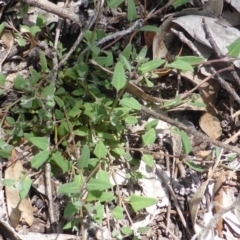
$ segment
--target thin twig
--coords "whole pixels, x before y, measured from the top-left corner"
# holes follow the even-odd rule
[[[215,140],[214,140],[203,134],[199,132],[192,127],[187,126],[184,124],[178,121],[172,119],[168,117],[158,113],[142,105],[141,107],[142,111],[154,117],[170,124],[177,127],[182,130],[184,130],[187,134],[191,134],[204,142],[210,143],[210,144],[218,146],[232,152],[234,152],[240,155],[240,149],[237,147],[222,143],[222,142]]]
[[[210,30],[208,25],[207,24],[205,20],[205,18],[203,18],[202,21],[203,28],[206,35],[206,38],[209,42],[212,48],[219,58],[223,58],[226,57],[222,54],[221,50],[216,43],[216,42],[213,38]],[[231,62],[226,62],[226,64],[230,67],[232,67],[232,70],[230,72],[233,77],[236,81],[236,82],[240,87],[240,79],[238,75],[234,69],[234,64]]]
[[[56,222],[54,212],[53,200],[52,193],[51,173],[51,167],[50,163],[46,163],[45,169],[46,187],[48,199],[49,208],[48,208],[50,220],[51,225],[52,233],[56,233]]]
[[[223,88],[232,96],[234,100],[240,104],[240,99],[238,95],[235,90],[231,88],[229,84],[218,74],[217,73],[215,69],[209,64],[205,63],[208,67],[209,71],[213,74],[216,75],[216,78],[219,82],[222,87]],[[192,42],[185,37],[184,34],[173,29],[171,29],[172,32],[178,36],[179,36],[180,40],[184,43],[188,45],[193,51],[196,55],[203,58],[202,54],[198,51],[198,49],[194,46]]]
[[[84,30],[80,33],[77,39],[69,51],[59,64],[59,68],[61,68],[69,58],[71,55],[76,49],[79,45],[83,38],[86,31],[87,30],[89,30],[92,26],[96,19],[97,15],[98,14],[94,13],[89,17],[89,21],[87,25]]]
[[[57,15],[61,18],[73,20],[72,21],[77,23],[81,26],[83,26],[83,24],[81,20],[80,19],[80,15],[75,13],[74,12],[72,8],[60,7],[57,5],[52,3],[52,2],[45,0],[20,0],[20,2],[27,3],[27,4],[35,6],[46,11]]]
[[[225,208],[216,214],[214,216],[208,224],[200,231],[193,236],[191,240],[194,240],[198,238],[199,237],[203,237],[203,239],[205,239],[210,230],[215,226],[220,218],[222,218],[223,215],[232,210],[235,208],[239,208],[240,202],[240,197],[237,197],[235,201],[229,206]]]
[[[183,225],[188,231],[189,233],[190,231],[187,225],[184,217],[182,213],[181,209],[177,200],[174,192],[172,188],[165,179],[164,177],[164,173],[162,169],[161,170],[159,166],[156,166],[156,170],[157,174],[163,182],[165,186],[168,190],[174,202],[176,209],[181,220]]]
[[[118,37],[127,35],[134,31],[136,29],[142,26],[143,25],[143,21],[144,20],[140,19],[136,21],[135,22],[130,28],[129,28],[125,30],[118,32],[115,33],[105,37],[106,38],[101,39],[100,41],[95,44],[98,46],[99,46],[109,41]]]
[[[99,46],[105,43],[106,43],[111,40],[122,37],[131,33],[136,29],[142,26],[144,21],[142,19],[138,19],[140,20],[135,21],[135,23],[129,28],[125,30],[118,32],[115,33],[108,36],[107,36],[99,41],[94,45]],[[81,54],[82,55],[84,55],[88,50],[89,49],[85,49]]]
[[[216,72],[217,73],[211,74],[211,75],[207,77],[198,84],[197,85],[197,86],[187,92],[182,94],[181,96],[181,100],[182,100],[186,99],[189,95],[199,88],[202,84],[208,81],[218,74],[222,73],[222,72],[231,70],[231,67],[226,67],[228,68],[221,69]]]

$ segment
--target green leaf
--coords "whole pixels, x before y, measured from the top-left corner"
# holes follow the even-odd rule
[[[108,151],[107,149],[101,140],[100,139],[96,146],[94,150],[94,153],[98,159],[104,158],[106,155]]]
[[[204,60],[205,59],[200,57],[194,56],[182,56],[178,57],[177,55],[176,60],[180,60],[188,63],[191,65],[196,65],[202,63]]]
[[[78,225],[79,227],[80,219],[80,218],[75,217],[74,219],[69,222],[66,223],[63,227],[64,230],[69,229],[77,228]]]
[[[138,70],[140,74],[144,74],[148,72],[152,71],[156,69],[165,63],[165,60],[159,59],[157,60],[153,60],[146,62],[148,63],[143,63],[138,69]]]
[[[227,45],[228,53],[229,55],[233,57],[238,57],[240,52],[240,38],[237,39],[232,43],[228,46]]]
[[[16,40],[17,41],[19,46],[22,47],[26,46],[26,41],[21,37],[17,37]]]
[[[27,99],[23,97],[21,100],[21,101],[20,105],[24,108],[30,109],[31,107],[32,109],[32,105],[33,99]]]
[[[171,63],[166,65],[166,67],[170,68],[174,68],[184,71],[182,72],[189,71],[193,71],[193,67],[188,63],[184,61],[180,60],[177,60]]]
[[[153,167],[154,163],[154,160],[152,155],[147,154],[143,154],[142,159],[149,167]]]
[[[43,51],[40,51],[40,61],[42,69],[43,70],[41,71],[45,73],[48,69],[47,65],[47,61],[45,55]]]
[[[35,34],[41,31],[41,29],[37,26],[36,25],[31,27],[30,26],[30,31],[33,36],[37,35]]]
[[[125,72],[123,66],[121,62],[117,62],[117,63],[114,70],[112,82],[111,83],[116,90],[118,91],[123,88],[126,84],[126,79]]]
[[[6,80],[5,76],[1,73],[0,74],[0,85],[4,85]]]
[[[66,70],[64,75],[73,79],[76,79],[77,78],[77,74],[75,70],[73,68],[70,68],[66,69]]]
[[[189,166],[188,167],[198,172],[202,172],[205,170],[203,168],[193,162],[189,160],[187,160],[186,159],[185,164]]]
[[[125,57],[125,55],[124,57],[121,53],[119,56],[119,59],[125,68],[126,68],[130,73],[133,68],[130,63]]]
[[[81,113],[81,110],[76,106],[74,107],[68,112],[68,116],[71,117],[75,117]]]
[[[130,59],[130,57],[132,49],[132,45],[130,42],[124,49],[121,54],[122,55],[128,60]]]
[[[226,157],[226,161],[231,161],[237,157],[237,154],[235,153],[228,153],[230,154],[226,154],[225,157]]]
[[[126,227],[122,227],[121,230],[121,232],[125,235],[132,235],[133,234],[133,230],[130,228]]]
[[[174,0],[176,1],[171,5],[175,6],[173,7],[176,8],[190,2],[192,0]]]
[[[24,88],[26,80],[20,75],[18,74],[14,80],[14,88],[18,90],[21,90],[25,88],[25,86]]]
[[[107,2],[109,7],[115,8],[119,6],[124,0],[108,0]]]
[[[86,168],[87,166],[88,168],[88,164],[90,157],[90,150],[88,145],[84,145],[81,151],[81,155],[78,161],[77,166],[82,169]]]
[[[146,25],[142,27],[137,30],[137,31],[141,31],[156,32],[160,32],[160,28],[155,26],[147,25]]]
[[[148,78],[144,76],[144,79],[147,85],[147,87],[151,88],[152,87],[154,86],[154,83],[148,79]]]
[[[14,125],[15,123],[15,122],[14,118],[7,116],[6,115],[6,120],[9,125]]]
[[[115,199],[115,197],[112,193],[108,192],[96,191],[92,191],[88,193],[86,200],[88,202],[96,201],[96,200],[100,202],[107,202],[111,201]]]
[[[85,126],[84,126],[82,127],[81,127],[78,129],[74,131],[74,133],[75,135],[84,137],[88,135],[89,130],[90,129]]]
[[[189,102],[188,104],[192,106],[200,107],[205,108],[206,108],[206,104],[205,104],[202,102]]]
[[[80,189],[81,185],[82,187],[83,181],[83,180],[80,175],[75,175],[74,181],[72,182],[67,183],[63,184],[60,187],[59,185],[58,192],[60,194],[70,194],[79,193]]]
[[[109,173],[101,169],[100,169],[97,174],[96,177],[96,179],[104,180],[105,181],[109,181],[110,177]]]
[[[145,129],[148,131],[153,128],[155,128],[158,124],[159,120],[155,119],[152,120],[145,125]]]
[[[38,15],[36,22],[36,25],[41,28],[42,27],[46,24],[47,20],[46,19],[43,15]]]
[[[2,182],[4,186],[8,186],[12,187],[16,184],[16,180],[12,179],[4,179]]]
[[[61,168],[62,172],[65,173],[69,171],[71,169],[72,165],[72,161],[66,160],[68,159],[63,158],[62,154],[58,151],[54,153],[52,153],[52,158],[51,160],[55,162],[57,166]]]
[[[49,151],[51,150],[47,150],[43,151],[39,153],[32,158],[31,159],[30,161],[31,163],[32,168],[39,169],[40,165],[41,167],[43,163],[47,161],[51,152]]]
[[[57,96],[55,96],[54,99],[58,105],[59,107],[63,107],[65,105],[62,99]]]
[[[11,151],[7,150],[1,150],[0,148],[0,157],[8,159],[6,158],[9,158],[11,155]]]
[[[135,124],[139,121],[138,120],[135,116],[129,116],[131,115],[127,116],[124,120],[127,124]]]
[[[91,178],[88,183],[87,185],[87,189],[89,192],[92,191],[103,191],[105,190],[113,187],[111,183],[108,181],[103,180],[101,179],[97,179]]]
[[[135,110],[141,110],[141,105],[135,98],[131,97],[129,98],[124,98],[120,101],[120,105],[125,106],[131,108]]]
[[[62,120],[64,117],[64,116],[63,112],[59,111],[61,110],[55,109],[55,113],[54,111],[56,119],[58,120]]]
[[[134,211],[136,212],[140,210],[153,205],[157,203],[158,201],[157,199],[153,198],[146,197],[142,196],[132,195],[132,197],[130,199],[130,203]]]
[[[128,0],[127,3],[128,10],[127,12],[127,16],[129,21],[134,21],[132,20],[136,19],[137,14],[135,4],[133,0]]]
[[[222,148],[221,148],[217,146],[215,146],[215,152],[216,158],[217,160],[220,156],[222,152]]]
[[[44,88],[41,94],[42,97],[52,96],[54,93],[55,91],[55,87],[52,83],[50,84]]]
[[[143,141],[144,145],[145,146],[151,144],[153,144],[155,142],[156,138],[156,133],[154,129],[151,129],[148,131],[143,135],[142,136]]]
[[[147,52],[148,49],[146,45],[145,47],[143,47],[137,57],[137,60],[141,61],[141,60],[145,59]]]
[[[63,215],[65,216],[63,217],[70,217],[77,213],[81,208],[81,207],[75,205],[71,202],[68,202],[66,207],[65,207]]]
[[[47,150],[47,149],[49,146],[49,142],[47,138],[48,137],[32,137],[34,138],[30,138],[29,140],[33,145],[37,147],[41,150]]]
[[[192,148],[191,143],[188,136],[185,131],[181,130],[180,133],[182,141],[183,146],[183,150],[185,154],[189,154],[191,152]]]
[[[98,203],[97,203],[94,208],[93,212],[94,212],[93,218],[97,223],[101,223],[104,215],[104,209],[102,204]]]
[[[0,35],[4,29],[6,25],[5,21],[4,23],[3,21],[0,25]]]
[[[169,109],[174,107],[177,106],[182,103],[182,101],[180,97],[180,95],[179,95],[174,99],[170,100],[164,103],[163,106],[164,108]]]
[[[139,227],[138,230],[140,233],[144,233],[148,231],[150,228],[151,227]]]
[[[123,213],[123,208],[119,206],[116,206],[112,211],[112,213],[115,219],[120,220],[122,220],[124,218]]]
[[[23,199],[27,197],[30,189],[31,187],[32,181],[30,177],[28,176],[26,176],[21,183],[22,188],[21,191],[19,191],[20,198]]]

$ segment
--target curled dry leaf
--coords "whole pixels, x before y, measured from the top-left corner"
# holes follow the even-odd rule
[[[29,197],[26,198],[21,200],[19,194],[18,190],[12,187],[6,185],[5,189],[7,206],[9,218],[14,228],[18,227],[20,221],[23,220],[30,226],[32,225],[33,221],[33,211],[30,199]],[[23,168],[20,160],[18,160],[11,164],[5,171],[5,180],[8,179],[12,179],[18,181],[20,177],[21,177],[24,170]]]
[[[159,32],[157,33],[156,34],[153,40],[153,59],[158,59],[165,58],[168,52],[172,42],[175,37],[170,31],[170,29],[172,26],[172,18],[170,17],[162,24]]]

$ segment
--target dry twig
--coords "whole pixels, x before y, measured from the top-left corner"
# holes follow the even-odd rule
[[[240,98],[234,89],[232,89],[228,83],[222,78],[210,64],[205,64],[207,65],[210,72],[214,75],[216,75],[216,78],[219,82],[222,87],[223,88],[232,96],[234,100],[240,104]],[[170,30],[179,37],[181,41],[189,46],[193,51],[196,55],[203,58],[203,56],[202,55],[192,43],[192,42],[185,37],[184,34],[173,29]]]
[[[199,132],[192,127],[187,126],[184,124],[178,121],[172,119],[168,117],[158,113],[155,111],[148,108],[144,106],[141,106],[142,111],[156,118],[157,119],[159,119],[168,123],[179,128],[179,129],[184,130],[187,134],[191,134],[204,142],[210,143],[210,144],[218,146],[224,149],[229,151],[234,152],[240,155],[240,149],[237,147],[222,143],[222,142],[215,140],[214,140],[207,136]]]
[[[45,0],[20,0],[20,2],[27,3],[27,4],[35,6],[48,12],[50,12],[57,15],[62,18],[72,20],[72,21],[77,23],[81,26],[83,26],[83,24],[81,20],[80,19],[80,15],[74,13],[72,8],[60,7],[57,5],[52,3],[52,2]]]
[[[207,24],[204,18],[203,19],[202,21],[204,32],[205,30],[206,38],[209,42],[212,48],[220,59],[225,57],[222,53],[212,36],[211,32],[208,25]],[[225,63],[230,67],[233,69],[230,72],[233,77],[236,81],[239,87],[240,85],[240,79],[238,75],[234,69],[234,64],[230,61]]]

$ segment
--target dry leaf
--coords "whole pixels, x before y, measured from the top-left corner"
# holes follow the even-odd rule
[[[2,70],[2,65],[5,60],[10,52],[14,43],[14,37],[12,31],[7,30],[3,30],[3,31],[0,36],[0,38],[6,46],[8,49],[7,53],[0,61],[0,73]]]
[[[153,59],[158,59],[165,58],[168,52],[172,42],[175,37],[175,35],[170,32],[170,29],[172,25],[172,19],[170,16],[161,26],[160,31],[157,33],[156,34],[153,40]]]
[[[155,37],[156,33],[154,32],[148,31],[144,31],[144,37],[146,45],[149,49],[150,46],[152,46],[154,37]]]
[[[228,24],[224,24],[222,21],[220,25],[219,22],[214,18],[208,17],[204,17],[206,23],[209,27],[211,34],[217,45],[223,55],[227,54],[228,52],[227,46],[228,46],[232,43],[238,38],[240,37],[240,31],[236,28],[228,26]],[[186,16],[180,17],[179,18],[172,20],[174,22],[180,26],[191,35],[194,39],[211,48],[210,44],[206,38],[205,33],[202,27],[202,16],[190,15]],[[236,67],[240,67],[240,60],[235,60],[234,63]],[[199,48],[200,52],[202,51]]]
[[[210,79],[210,80],[200,85],[198,89],[199,89],[200,94],[204,103],[206,104],[207,112],[214,116],[216,115],[217,111],[215,107],[216,101],[217,96],[220,88],[220,84],[215,80],[214,79]]]
[[[220,123],[220,121],[215,117],[209,113],[203,113],[201,117],[200,116],[199,124],[202,130],[211,138],[215,140],[219,139],[222,133],[222,129]]]
[[[7,206],[9,217],[9,218],[14,228],[16,229],[19,224],[20,221],[23,220],[30,226],[32,225],[33,221],[33,211],[30,199],[28,197],[22,200],[20,198],[18,190],[12,187],[7,186],[5,187],[6,197]],[[5,180],[8,179],[12,179],[18,181],[21,176],[22,176],[22,171],[24,171],[20,160],[18,160],[11,164],[5,171]]]
[[[2,33],[1,34],[1,39],[6,46],[7,48],[11,48],[14,42],[14,36],[12,32],[13,31],[7,30],[4,29]]]

